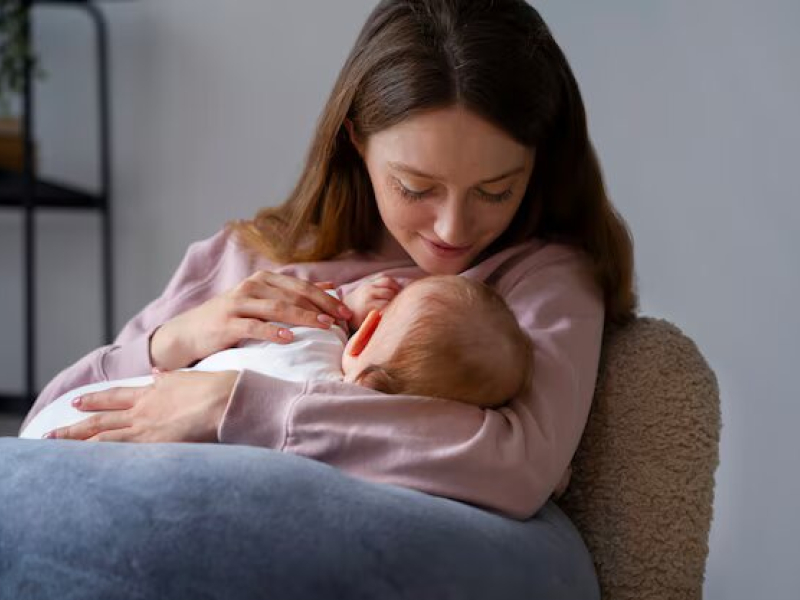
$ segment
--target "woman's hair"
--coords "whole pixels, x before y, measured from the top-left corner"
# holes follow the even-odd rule
[[[385,393],[428,396],[450,399],[485,407],[496,407],[517,396],[530,386],[533,368],[533,344],[502,297],[486,284],[455,275],[429,277],[415,282],[414,286],[424,286],[413,307],[404,306],[413,315],[396,350],[386,363],[367,366],[356,378],[357,383]],[[399,295],[392,303],[400,308],[402,300]],[[383,319],[393,318],[388,311]]]
[[[303,170],[293,191],[281,206],[262,209],[252,220],[228,223],[247,246],[280,263],[326,260],[348,250],[367,251],[377,248],[380,217],[368,172],[344,125],[346,117],[352,121],[355,135],[361,140],[424,112],[456,106],[464,107],[497,127],[524,146],[536,149],[536,163],[522,203],[506,231],[487,249],[488,253],[534,237],[568,244],[586,250],[592,261],[595,277],[604,294],[607,321],[620,325],[630,319],[637,307],[631,234],[607,197],[599,162],[588,135],[586,115],[579,88],[566,58],[537,11],[523,0],[382,0],[372,11],[347,59],[321,115]]]

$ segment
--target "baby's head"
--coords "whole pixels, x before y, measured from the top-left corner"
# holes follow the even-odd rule
[[[487,285],[458,276],[428,276],[407,286],[380,315],[372,313],[348,343],[343,359],[345,380],[385,392],[441,397],[486,407],[499,406],[522,391],[529,384],[533,363],[532,344],[503,299]]]

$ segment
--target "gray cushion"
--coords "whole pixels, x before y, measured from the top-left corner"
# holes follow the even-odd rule
[[[277,598],[284,600],[323,598],[427,599],[599,599],[595,569],[579,534],[559,508],[549,502],[534,518],[522,523],[461,503],[397,487],[360,481],[322,463],[260,448],[209,444],[125,444],[0,438],[0,598],[79,599]]]

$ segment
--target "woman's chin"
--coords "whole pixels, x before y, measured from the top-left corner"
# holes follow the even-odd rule
[[[429,275],[456,275],[466,270],[469,266],[469,261],[464,258],[445,260],[435,258],[424,254],[421,256],[412,254],[412,259],[416,262],[419,267]]]

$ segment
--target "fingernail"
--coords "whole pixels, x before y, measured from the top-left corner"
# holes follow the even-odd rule
[[[78,398],[73,399],[71,403],[73,407],[79,407],[82,403],[83,398],[82,397],[78,397]]]
[[[52,431],[47,433],[42,436],[42,439],[53,439],[56,437],[54,431]]]
[[[334,318],[329,315],[325,314],[319,314],[317,317],[318,322],[329,326],[333,324],[335,322]]]
[[[292,332],[287,329],[280,329],[278,333],[279,337],[289,340],[293,338],[293,336]]]

